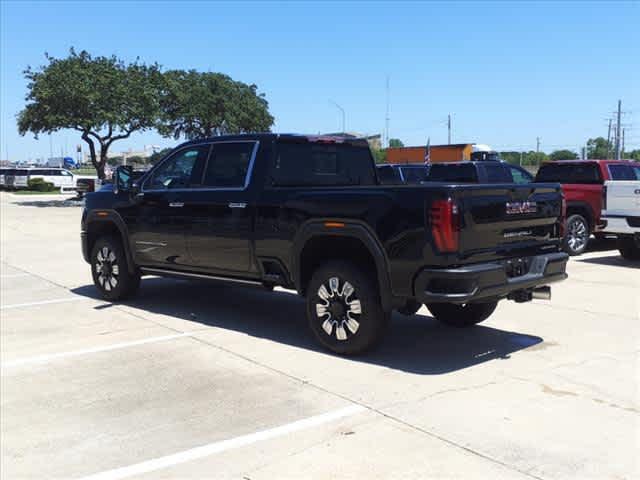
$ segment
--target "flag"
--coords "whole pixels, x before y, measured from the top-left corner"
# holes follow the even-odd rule
[[[430,155],[430,138],[429,136],[426,146],[425,156],[424,159],[424,163],[427,164],[431,162]]]

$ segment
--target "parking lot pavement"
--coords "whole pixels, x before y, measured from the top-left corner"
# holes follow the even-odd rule
[[[155,278],[145,279],[138,298],[118,305],[96,299],[88,268],[80,256],[78,229],[81,211],[77,206],[0,193],[0,247],[1,477],[126,478],[355,478],[420,477],[443,478],[640,478],[640,269],[622,260],[609,244],[599,242],[593,251],[569,261],[570,279],[553,287],[552,302],[536,301],[522,305],[503,301],[488,322],[464,331],[442,327],[423,309],[411,318],[394,315],[388,336],[379,350],[357,358],[341,358],[321,351],[307,333],[302,299],[283,289],[275,292]]]

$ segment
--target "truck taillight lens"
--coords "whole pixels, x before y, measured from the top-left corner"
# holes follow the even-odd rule
[[[432,234],[437,250],[444,253],[453,252],[458,251],[460,226],[459,209],[456,203],[450,198],[443,200],[437,200],[433,201],[430,211],[430,221]]]
[[[566,231],[566,219],[567,205],[565,197],[563,193],[561,195],[561,212],[559,221],[560,225],[560,238],[564,238]]]

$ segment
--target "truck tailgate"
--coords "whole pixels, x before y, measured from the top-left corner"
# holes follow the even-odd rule
[[[507,184],[497,185],[477,185],[459,186],[451,191],[460,209],[459,244],[458,255],[464,262],[504,258],[540,253],[548,250],[558,245],[562,232],[562,191],[558,184],[533,184],[520,185]]]

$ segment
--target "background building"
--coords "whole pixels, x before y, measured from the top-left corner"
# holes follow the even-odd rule
[[[435,163],[461,161],[470,160],[474,144],[468,143],[462,144],[430,145],[430,162]],[[387,148],[387,163],[424,163],[426,152],[426,146],[417,146],[413,147],[403,147]]]

